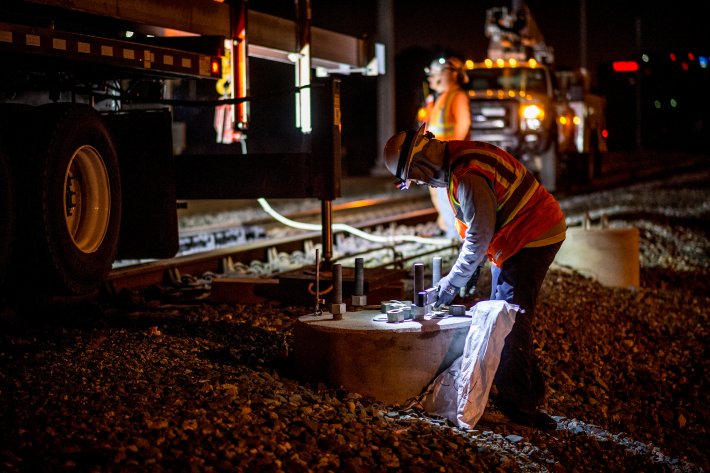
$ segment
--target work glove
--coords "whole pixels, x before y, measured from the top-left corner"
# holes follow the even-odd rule
[[[437,309],[442,306],[449,306],[459,292],[460,288],[451,284],[449,281],[448,277],[443,277],[439,282],[439,286],[438,299],[435,305],[436,310]]]

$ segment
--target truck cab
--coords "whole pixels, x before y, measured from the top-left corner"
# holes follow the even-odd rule
[[[514,58],[489,60],[478,63],[469,63],[469,93],[472,117],[471,131],[473,139],[489,142],[509,151],[524,163],[541,181],[549,190],[557,190],[559,171],[558,159],[560,154],[568,151],[572,137],[571,120],[571,110],[561,96],[554,73],[544,64],[540,64],[534,59],[520,61]]]

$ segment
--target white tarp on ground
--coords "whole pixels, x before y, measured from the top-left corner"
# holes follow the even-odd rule
[[[461,428],[471,428],[478,422],[486,406],[495,373],[499,365],[501,354],[506,336],[510,333],[517,314],[520,310],[519,306],[502,301],[481,301],[472,307],[472,322],[465,342],[463,354],[453,362],[451,366],[435,378],[423,395],[422,406],[428,413],[446,418]]]

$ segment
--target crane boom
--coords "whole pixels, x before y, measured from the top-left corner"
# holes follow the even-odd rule
[[[541,32],[529,8],[521,1],[514,1],[511,9],[505,6],[491,8],[487,10],[485,29],[485,35],[489,38],[488,57],[495,60],[500,58],[505,59],[513,58],[519,60],[536,59],[539,63],[550,64],[554,63],[554,53],[553,48],[547,45]]]

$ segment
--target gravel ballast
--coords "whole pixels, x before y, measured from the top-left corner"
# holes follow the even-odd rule
[[[574,215],[607,216],[611,226],[635,226],[640,230],[641,283],[639,289],[606,287],[567,268],[552,266],[544,284],[537,311],[536,348],[548,383],[546,410],[559,421],[557,430],[544,431],[512,424],[491,406],[472,430],[463,430],[419,410],[416,403],[392,407],[340,388],[298,382],[291,369],[294,322],[313,308],[270,304],[243,306],[203,302],[162,304],[143,294],[103,303],[45,309],[30,319],[21,308],[3,308],[0,335],[0,471],[150,471],[247,472],[499,471],[503,472],[708,471],[709,360],[708,356],[710,289],[710,172],[700,171],[657,182],[560,199],[571,226]],[[487,292],[485,271],[475,297]]]

